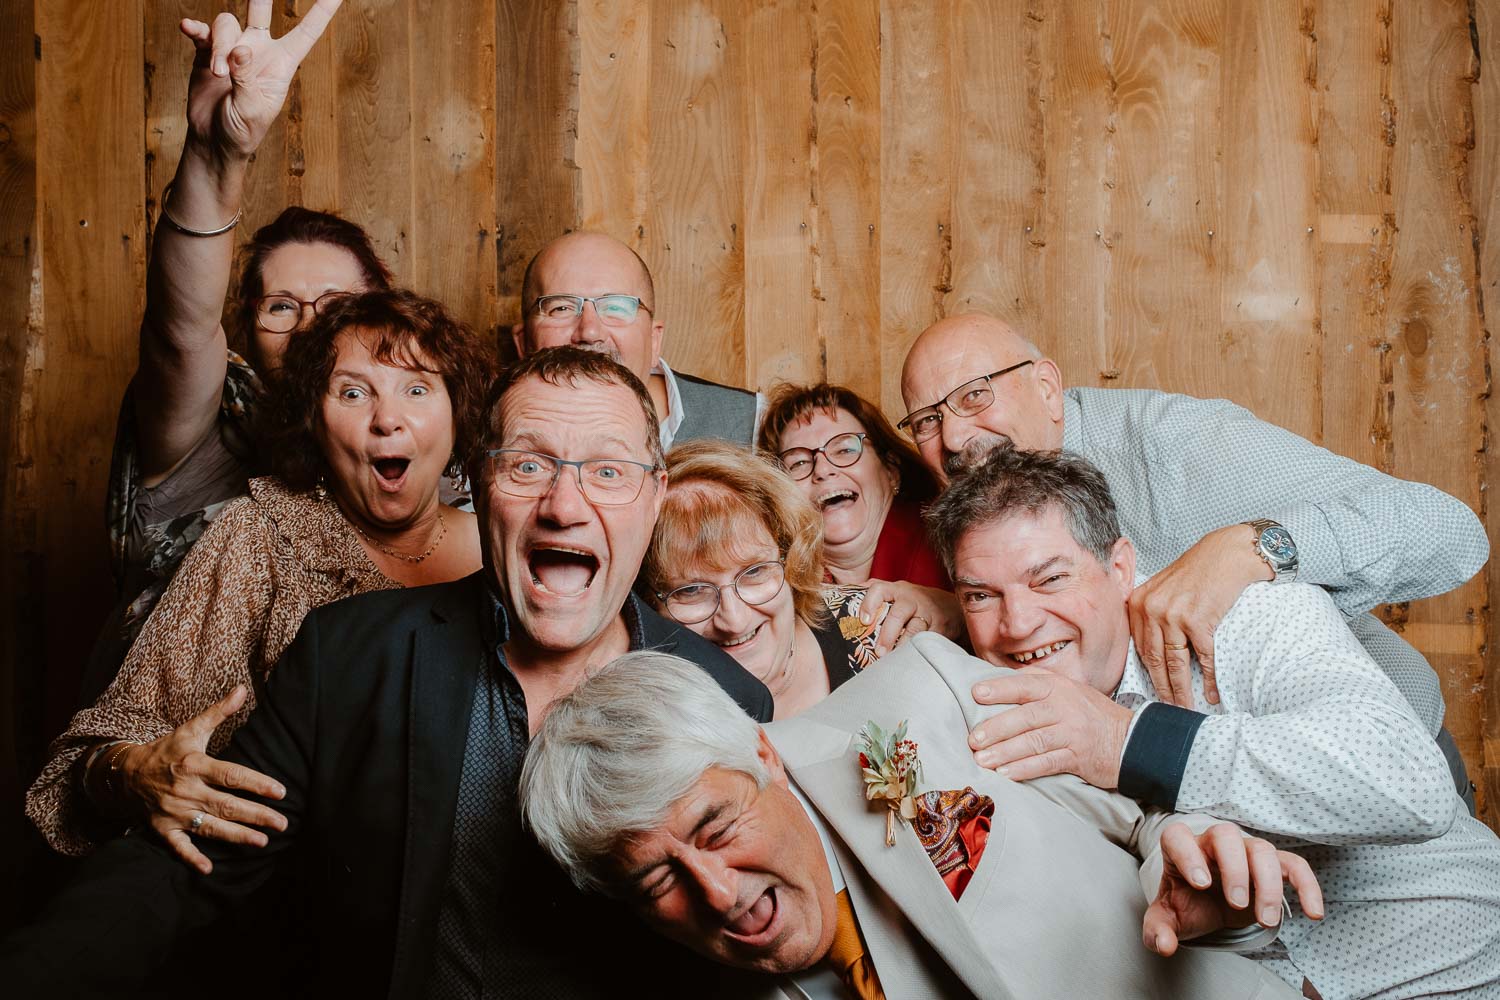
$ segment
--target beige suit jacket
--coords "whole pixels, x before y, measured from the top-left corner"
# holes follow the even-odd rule
[[[889,999],[972,996],[998,1000],[1045,998],[1194,998],[1269,1000],[1299,995],[1253,962],[1228,952],[1186,948],[1167,960],[1147,950],[1140,939],[1145,902],[1140,861],[1126,850],[1150,857],[1169,814],[1146,815],[1134,801],[1065,775],[1019,784],[976,765],[966,743],[967,730],[997,710],[972,702],[972,684],[997,670],[931,632],[907,642],[803,715],[766,727],[796,784],[829,826],[859,924]],[[869,720],[891,729],[905,719],[924,771],[919,791],[973,787],[995,801],[992,829],[978,868],[960,900],[955,902],[909,826],[900,827],[895,847],[885,844],[885,806],[866,803],[857,760],[856,735]],[[799,996],[800,992],[783,982],[770,995]]]

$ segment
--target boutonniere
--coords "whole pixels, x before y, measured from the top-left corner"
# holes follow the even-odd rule
[[[916,816],[915,794],[921,771],[916,742],[906,738],[907,724],[904,719],[894,731],[887,733],[872,721],[867,723],[858,736],[862,749],[859,755],[859,762],[866,787],[866,800],[882,800],[887,804],[886,842],[889,847],[895,844],[897,816],[909,821]]]

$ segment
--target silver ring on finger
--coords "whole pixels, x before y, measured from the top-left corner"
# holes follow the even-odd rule
[[[200,811],[194,814],[190,822],[190,828],[193,832],[197,832],[202,826],[206,818],[204,813]]]
[[[915,628],[914,625],[908,628],[907,631],[918,632],[930,630],[931,624],[925,617],[918,616],[914,616],[909,622],[914,623],[919,620],[923,623],[920,629]]]

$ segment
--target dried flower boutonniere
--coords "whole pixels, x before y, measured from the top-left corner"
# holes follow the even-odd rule
[[[916,742],[906,738],[907,723],[903,720],[893,732],[887,733],[873,722],[868,722],[858,735],[862,750],[858,756],[868,800],[884,800],[887,806],[886,842],[889,847],[895,844],[897,815],[906,820],[912,820],[916,813],[914,798],[921,771]]]

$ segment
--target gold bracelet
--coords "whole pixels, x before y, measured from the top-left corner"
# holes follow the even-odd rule
[[[121,746],[112,752],[106,760],[107,771],[105,777],[107,794],[112,798],[116,797],[118,793],[114,786],[114,778],[118,771],[118,761],[122,754],[132,747],[142,745],[134,741],[123,740]]]

